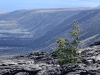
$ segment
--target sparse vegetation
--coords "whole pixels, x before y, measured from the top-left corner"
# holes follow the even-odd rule
[[[58,56],[58,60],[60,64],[73,63],[80,62],[80,59],[77,53],[77,52],[79,49],[78,48],[79,42],[79,38],[80,30],[79,25],[76,20],[75,22],[74,20],[73,25],[73,30],[70,32],[69,32],[72,38],[72,42],[71,40],[70,42],[68,38],[64,39],[66,38],[59,38],[61,39],[57,40],[58,46],[58,50],[55,51],[55,52]]]

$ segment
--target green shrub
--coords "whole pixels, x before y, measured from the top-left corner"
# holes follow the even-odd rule
[[[70,40],[63,38],[59,38],[61,39],[57,40],[58,46],[58,50],[55,51],[55,52],[58,56],[59,65],[60,64],[72,63],[81,62],[81,60],[77,54],[77,52],[79,49],[78,48],[79,42],[79,38],[80,30],[79,25],[76,20],[75,22],[74,20],[73,25],[73,30],[70,32],[69,32],[72,38],[72,41],[68,41]]]

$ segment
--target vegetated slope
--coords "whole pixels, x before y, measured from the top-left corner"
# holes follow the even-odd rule
[[[100,15],[100,10],[98,9],[84,9],[80,8],[82,9],[52,9],[28,10],[19,10],[12,12],[1,14],[0,15],[0,46],[3,47],[10,47],[10,49],[8,50],[11,50],[11,48],[15,49],[10,52],[12,53],[10,54],[17,53],[22,53],[29,52],[35,50],[49,50],[49,47],[54,49],[53,46],[54,48],[56,44],[55,43],[56,40],[61,37],[66,37],[66,35],[68,36],[67,32],[68,32],[71,30],[72,26],[72,21],[74,20],[78,20],[79,23],[81,28],[81,36],[82,44],[81,42],[82,47],[85,47],[95,41],[100,40],[100,27],[99,23],[100,23],[99,19]],[[2,49],[1,53],[3,53],[5,51]],[[19,48],[17,51],[16,48]],[[7,51],[6,49],[5,53]],[[10,53],[9,51],[8,52]]]

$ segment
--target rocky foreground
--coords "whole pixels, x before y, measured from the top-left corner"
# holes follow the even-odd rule
[[[1,58],[0,61],[0,75],[100,75],[100,46],[91,46],[93,47],[89,47],[84,49],[80,49],[79,53],[80,55],[80,57],[81,55],[83,59],[82,63],[70,64],[68,64],[61,66],[57,63],[57,59],[56,55],[52,54],[54,53],[49,54],[44,52],[40,52],[32,53],[28,55],[24,56],[18,56],[6,58]]]

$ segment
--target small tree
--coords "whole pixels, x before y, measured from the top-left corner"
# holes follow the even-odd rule
[[[58,50],[55,51],[55,52],[58,56],[58,60],[60,64],[73,63],[77,62],[78,60],[79,59],[77,54],[79,42],[79,38],[80,30],[79,25],[76,20],[75,22],[74,20],[73,25],[73,31],[70,32],[70,34],[72,37],[72,41],[70,41],[67,39],[62,38],[58,40],[57,39],[58,46]]]

